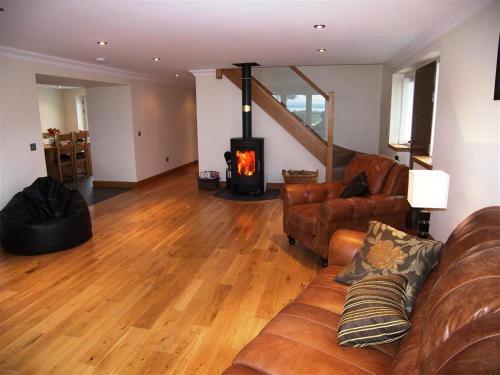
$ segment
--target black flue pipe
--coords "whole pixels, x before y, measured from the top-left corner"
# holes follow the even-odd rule
[[[251,71],[252,63],[245,63],[241,65],[242,92],[242,117],[243,139],[252,138],[252,117],[251,106],[252,102],[251,87]]]

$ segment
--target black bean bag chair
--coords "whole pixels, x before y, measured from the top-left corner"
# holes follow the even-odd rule
[[[60,182],[49,177],[43,177],[37,179],[33,184],[14,196],[0,213],[0,241],[3,248],[9,253],[24,255],[36,255],[68,249],[80,245],[92,237],[92,229],[89,211],[86,202],[77,190],[69,190]]]

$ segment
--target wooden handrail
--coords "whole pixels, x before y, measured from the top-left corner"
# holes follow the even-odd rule
[[[328,94],[327,94],[315,83],[308,77],[299,69],[295,66],[290,66],[290,69],[296,73],[298,75],[311,87],[317,92],[324,97],[325,100],[328,101]]]

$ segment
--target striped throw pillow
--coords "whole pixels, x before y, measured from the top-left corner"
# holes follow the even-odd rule
[[[405,289],[408,282],[406,276],[398,274],[369,277],[356,282],[349,288],[340,321],[338,333],[338,343],[341,345],[359,347],[382,344],[397,340],[404,336],[411,328],[411,324],[408,320],[405,308]]]

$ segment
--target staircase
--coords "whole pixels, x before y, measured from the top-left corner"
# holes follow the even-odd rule
[[[252,77],[252,99],[257,104],[324,165],[328,165],[328,145],[326,133],[326,108],[328,101],[328,95],[324,92],[295,67],[282,67],[280,68],[254,68],[254,73]],[[332,144],[333,161],[332,172],[334,178],[341,177],[345,166],[357,152]],[[308,93],[309,106],[308,110],[299,112],[306,120],[287,107],[287,98],[299,96],[294,93]],[[222,69],[221,73],[234,84],[241,89],[241,74],[239,69]],[[315,111],[316,119],[316,124],[312,122],[311,95],[321,102],[321,97],[325,98],[324,113]],[[318,114],[324,118],[318,123]],[[292,87],[283,88],[285,84]],[[283,94],[284,90],[287,94]]]

